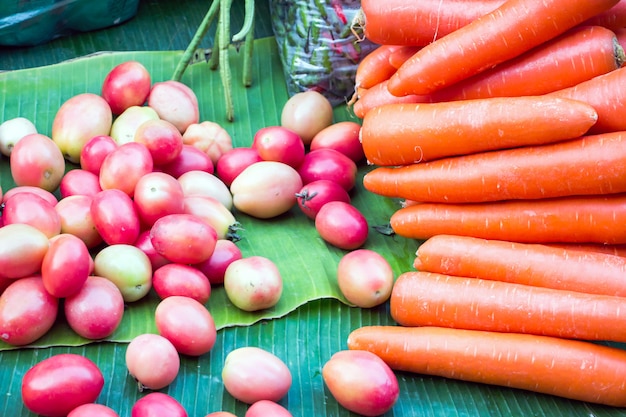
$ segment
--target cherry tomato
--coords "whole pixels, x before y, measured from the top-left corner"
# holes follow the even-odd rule
[[[305,155],[305,147],[303,142],[298,134],[282,126],[268,126],[258,130],[253,137],[252,148],[256,149],[263,160],[281,162],[296,168],[302,163]]]
[[[328,149],[322,148],[307,153],[303,162],[297,170],[300,175],[303,183],[305,185],[316,180],[325,179],[336,182],[342,186],[346,191],[350,191],[355,185],[356,181],[357,167],[354,161],[345,155],[333,149]]]
[[[33,193],[37,195],[47,201],[50,205],[55,206],[58,201],[56,196],[51,192],[35,186],[16,186],[6,191],[2,197],[2,203],[6,202],[9,198],[15,194],[23,192],[28,192]]]
[[[347,156],[356,163],[364,159],[365,155],[361,144],[359,135],[361,126],[357,123],[352,121],[342,121],[331,125],[318,132],[312,140],[310,146],[311,151],[324,148],[328,148],[336,150]]]
[[[264,417],[268,416],[277,417],[292,417],[292,415],[286,408],[279,404],[273,401],[267,400],[261,400],[252,404],[247,410],[244,417]]]
[[[55,191],[58,187],[62,178],[65,173],[65,160],[63,154],[54,142],[47,136],[38,133],[34,133],[25,136],[16,143],[11,152],[10,161],[10,167],[12,178],[17,186],[32,186],[39,187],[50,192]]]
[[[175,346],[177,351],[181,354],[192,356],[199,356],[209,352],[214,346],[217,334],[213,318],[205,306],[192,298],[181,296],[171,296],[160,301],[156,308],[155,315],[156,326],[160,335],[168,339]]]
[[[357,306],[363,308],[370,308],[381,304],[388,300],[391,294],[394,281],[394,273],[388,261],[381,254],[369,249],[357,249],[344,255],[339,262],[337,272],[337,280],[340,290],[347,300]]]
[[[15,346],[27,345],[37,340],[49,331],[56,319],[58,311],[58,299],[47,292],[40,276],[32,276],[18,279],[11,283],[0,296],[0,339],[6,343]]]
[[[348,250],[356,249],[363,245],[367,239],[369,230],[368,222],[361,212],[355,207],[350,204],[340,201],[326,203],[319,211],[315,221],[315,225],[316,229],[322,238],[328,243],[341,249]]]
[[[73,195],[61,199],[55,206],[55,210],[59,215],[61,222],[61,233],[66,233],[74,235],[81,239],[86,245],[90,249],[94,248],[103,242],[102,236],[98,232],[95,226],[93,218],[91,214],[91,204],[93,200],[92,196],[82,195]]]
[[[121,190],[132,198],[136,184],[141,177],[146,174],[153,171],[154,166],[154,162],[150,153],[147,148],[143,144],[135,142],[129,142],[120,145],[106,156],[103,161],[99,173],[100,185],[103,190],[114,189]]]
[[[259,162],[263,160],[259,154],[257,149],[249,147],[237,147],[228,151],[221,156],[217,162],[215,171],[217,176],[229,187],[237,176],[246,168],[254,163]]]
[[[194,146],[190,145],[184,144],[179,155],[172,161],[167,164],[161,165],[160,169],[164,172],[169,174],[176,178],[189,171],[198,170],[213,174],[215,169],[214,164],[209,156]]]
[[[256,311],[272,307],[278,303],[282,294],[283,286],[283,281],[279,269],[273,261],[263,256],[256,255],[242,258],[231,262],[227,268],[224,275],[224,286],[228,299],[237,307],[245,311]]]
[[[183,202],[183,213],[194,215],[205,221],[214,228],[219,239],[223,239],[232,237],[238,227],[238,223],[232,212],[228,209],[218,200],[212,197],[201,195],[193,195],[184,197]]]
[[[189,214],[171,214],[159,218],[154,224],[150,230],[150,236],[151,242],[157,253],[161,255],[172,262],[187,264],[193,264],[205,261],[212,255],[218,238],[215,229],[199,217]]]
[[[59,191],[62,198],[72,195],[84,195],[93,196],[102,190],[99,181],[99,176],[89,171],[81,169],[72,169],[65,174],[60,182]]]
[[[158,253],[152,244],[150,237],[150,230],[143,230],[140,234],[134,244],[138,248],[146,254],[154,271],[160,267],[171,262],[169,260]]]
[[[134,302],[144,297],[150,291],[152,284],[152,270],[150,261],[147,255],[140,249],[132,245],[122,244],[117,244],[103,247],[96,255],[94,259],[94,274],[110,280],[116,285],[122,294],[125,302]]]
[[[70,412],[66,417],[119,417],[119,414],[109,407],[101,404],[93,403],[87,403],[77,407]]]
[[[131,410],[131,417],[158,417],[162,416],[173,417],[189,417],[183,406],[174,398],[167,394],[159,392],[152,392],[136,401]]]
[[[104,385],[104,377],[96,364],[86,357],[71,353],[64,353],[52,356],[36,364],[26,372],[22,380],[21,392],[24,405],[33,413],[49,417],[59,417],[66,416],[77,407],[89,403],[93,403],[99,395]]]
[[[335,353],[322,368],[322,375],[325,383],[332,395],[342,406],[351,411],[366,416],[378,416],[384,414],[392,408],[399,396],[399,386],[396,376],[387,364],[375,354],[364,350],[346,350]]]
[[[99,175],[101,166],[103,161],[107,155],[116,149],[118,145],[112,137],[107,135],[98,135],[88,140],[81,151],[80,160],[80,167],[85,170],[91,172],[96,175]]]
[[[16,223],[7,225],[0,227],[0,276],[12,279],[25,277],[39,272],[45,255],[49,247],[49,238],[41,231],[35,227],[27,224]]]
[[[41,269],[42,280],[45,288],[52,295],[58,298],[68,297],[78,292],[86,281],[91,271],[91,263],[92,259],[89,250],[83,241],[74,235],[68,234],[60,234],[51,239],[49,249],[44,257]]]
[[[281,114],[281,125],[297,133],[306,145],[310,144],[313,138],[319,131],[332,124],[333,118],[333,110],[332,105],[328,99],[319,92],[314,90],[309,90],[297,93],[290,97],[283,107]]]
[[[28,192],[14,194],[6,200],[4,210],[2,215],[5,225],[18,223],[31,225],[43,232],[46,236],[50,238],[57,235],[61,232],[61,221],[59,216],[52,205],[46,200],[36,194]]]
[[[211,285],[218,285],[223,284],[225,272],[228,266],[234,261],[242,258],[242,253],[238,246],[233,241],[225,239],[218,239],[215,249],[210,258],[203,262],[193,265],[197,268],[207,277]]]
[[[189,171],[180,176],[178,179],[182,187],[185,196],[199,195],[208,196],[216,199],[222,203],[228,210],[232,209],[233,204],[231,192],[226,185],[221,179],[214,175],[204,171],[196,171]]]
[[[146,333],[138,335],[131,340],[127,346],[125,356],[125,362],[130,375],[136,380],[140,391],[145,389],[158,390],[164,388],[172,383],[178,375],[180,364],[179,354],[173,344],[166,338],[157,334]]]
[[[112,113],[118,115],[130,106],[140,106],[145,104],[151,88],[151,77],[149,72],[141,62],[130,60],[117,65],[109,71],[104,80],[102,86],[101,95],[107,102],[111,108]]]
[[[240,211],[254,217],[265,219],[275,217],[285,213],[298,203],[295,195],[302,187],[302,181],[297,171],[292,167],[284,163],[272,161],[261,161],[249,166],[236,177],[230,187],[233,197],[233,205]]]
[[[222,379],[226,390],[235,398],[243,402],[250,404],[263,400],[278,401],[286,395],[292,385],[292,376],[288,367],[280,358],[268,351],[258,347],[250,346],[245,346],[233,350],[226,356],[222,372]]]
[[[143,144],[151,154],[154,164],[158,166],[169,163],[175,160],[182,151],[183,143],[182,135],[178,128],[168,121],[161,119],[155,119],[146,121],[139,126],[135,132],[134,141]]]
[[[210,297],[211,291],[211,284],[208,279],[198,268],[188,265],[183,264],[169,263],[155,270],[153,274],[152,283],[154,290],[161,299],[176,295],[189,297],[203,304],[207,303]]]
[[[298,205],[303,213],[308,217],[314,220],[322,206],[331,201],[342,201],[348,203],[352,202],[349,194],[339,183],[329,180],[315,180],[303,186],[301,190],[296,194]]]
[[[64,312],[66,320],[71,328],[79,335],[87,339],[96,340],[105,338],[113,334],[121,322],[124,312],[124,300],[121,292],[113,282],[103,277],[93,275],[88,277],[80,290],[75,294],[65,299],[64,306]]]
[[[205,153],[215,165],[222,155],[232,149],[232,139],[228,132],[218,123],[211,121],[204,121],[189,125],[183,134],[183,141],[184,143],[195,147]]]
[[[135,204],[135,209],[144,226],[150,227],[155,223],[157,219],[169,214],[177,214],[182,213],[184,208],[183,201],[184,196],[182,187],[175,177],[162,172],[153,172],[145,175],[138,180],[135,188],[133,200]]]
[[[117,244],[133,244],[139,235],[141,227],[140,220],[135,208],[133,200],[123,191],[116,189],[107,189],[100,192],[93,197],[90,208],[90,212],[96,229],[106,244],[110,245]]]

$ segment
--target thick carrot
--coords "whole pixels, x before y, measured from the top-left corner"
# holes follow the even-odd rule
[[[388,60],[392,52],[399,48],[399,46],[391,45],[380,45],[361,60],[356,68],[355,77],[355,86],[358,88],[370,88],[388,79],[395,73],[396,69]]]
[[[616,30],[621,28],[626,27],[626,0],[620,0],[617,4],[609,9],[594,16],[580,24],[583,25],[598,25],[603,26],[612,30]]]
[[[626,297],[626,258],[609,254],[562,248],[538,244],[531,244],[454,235],[437,235],[428,239],[418,247],[413,265],[417,270],[455,276],[477,278],[587,293]]]
[[[584,26],[571,29],[559,36],[536,47],[525,53],[445,88],[432,92],[431,101],[446,101],[490,97],[503,97],[546,94],[558,90],[573,86],[621,67],[625,60],[624,51],[613,31],[600,26]]]
[[[467,277],[459,277],[428,272],[410,271],[399,275],[393,287],[390,299],[390,315],[401,326],[435,326],[490,331],[532,334],[572,339],[626,342],[626,298],[622,297],[584,293]]]
[[[593,106],[596,110],[598,114],[598,121],[590,130],[591,133],[599,133],[626,130],[626,91],[626,67],[622,67],[608,73],[594,77],[575,86],[556,91],[549,94],[583,101]]]
[[[626,231],[623,226],[626,222],[626,194],[617,194],[608,196],[569,197],[550,199],[509,201],[485,203],[463,204],[429,203],[414,204],[398,210],[392,214],[390,221],[391,229],[398,235],[415,239],[424,240],[439,234],[450,234],[528,243],[575,243],[626,244]]]
[[[379,167],[365,174],[363,181],[364,187],[371,192],[384,196],[410,199],[425,202],[445,202],[450,203],[494,201],[516,199],[541,199],[564,196],[603,194],[626,192],[626,132],[613,132],[597,135],[587,136],[558,143],[492,151],[446,158],[432,161],[407,165],[400,167]],[[392,142],[387,147],[398,149]]]
[[[364,152],[369,162],[381,166],[405,165],[434,160],[452,156],[474,154],[480,152],[556,142],[581,137],[597,121],[597,115],[593,107],[583,102],[572,100],[553,100],[543,96],[526,96],[522,97],[500,97],[437,103],[391,104],[378,107],[366,114],[362,122],[361,139]]]
[[[618,407],[626,407],[626,351],[613,347],[582,341],[522,334],[502,333],[434,327],[409,328],[397,326],[365,326],[353,330],[348,337],[348,348],[354,350],[367,350],[377,355],[394,370],[514,388],[588,402]]]
[[[361,6],[364,32],[365,37],[374,43],[385,44],[423,46],[464,26],[481,16],[493,11],[502,4],[505,0],[423,0],[417,1],[395,0],[361,0]]]
[[[389,80],[388,88],[392,94],[400,96],[411,94],[427,94],[462,80],[519,55],[561,34],[585,20],[606,10],[617,4],[618,0],[508,0],[498,8],[449,34],[425,46],[399,68]]]
[[[402,97],[394,96],[387,90],[387,81],[384,81],[364,91],[360,88],[358,97],[354,102],[352,108],[355,115],[362,119],[371,110],[376,107],[387,104],[410,103],[419,103],[429,101],[428,97],[413,95],[404,96]]]

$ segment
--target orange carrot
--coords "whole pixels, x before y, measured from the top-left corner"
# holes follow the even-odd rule
[[[429,94],[436,90],[462,80],[519,55],[561,34],[585,20],[613,7],[620,0],[508,0],[498,8],[449,34],[425,46],[401,66],[389,80],[388,88],[392,94],[400,96],[411,94]]]
[[[431,327],[408,328],[397,326],[365,326],[351,331],[347,342],[349,349],[370,351],[378,356],[394,370],[527,390],[582,401],[618,407],[626,407],[626,384],[623,379],[626,372],[626,351],[618,348],[582,341],[541,336]]]
[[[366,114],[362,122],[361,137],[363,149],[369,162],[376,165],[387,166],[405,165],[459,155],[464,155],[493,150],[511,148],[528,145],[538,145],[581,137],[596,122],[597,116],[593,107],[582,102],[573,100],[549,100],[544,96],[527,96],[523,97],[489,98],[438,103],[391,104],[378,107]]]
[[[606,74],[600,75],[571,87],[559,90],[549,94],[583,101],[593,106],[596,110],[598,114],[598,122],[590,129],[590,133],[599,133],[626,130],[626,91],[626,67],[622,67]]]
[[[388,45],[381,45],[368,54],[359,62],[355,74],[355,84],[357,88],[370,88],[389,78],[397,69],[389,63],[389,57],[393,51],[397,50],[400,46]]]
[[[626,298],[622,297],[585,293],[467,277],[459,277],[428,272],[410,271],[399,275],[393,287],[390,299],[390,315],[401,326],[435,326],[477,330],[543,335],[572,339],[626,342]]]
[[[502,4],[505,0],[423,0],[417,1],[395,0],[362,0],[361,5],[364,33],[365,37],[374,43],[385,44],[423,46],[464,26],[481,16],[493,11]]]
[[[625,60],[624,51],[613,31],[600,26],[584,26],[571,29],[559,36],[536,47],[525,53],[445,88],[432,92],[431,101],[446,101],[490,97],[503,97],[546,94],[561,89],[573,86],[621,67]]]
[[[387,81],[384,81],[364,91],[360,89],[358,97],[354,102],[352,108],[355,115],[360,118],[364,118],[367,113],[374,108],[385,104],[406,103],[418,103],[428,101],[428,99],[423,96],[410,95],[401,97],[394,96],[387,90]]]
[[[379,167],[365,174],[363,181],[364,187],[371,192],[384,196],[410,199],[425,202],[482,202],[515,199],[542,199],[562,196],[604,194],[626,192],[626,132],[613,132],[597,135],[587,136],[558,143],[492,151],[446,158],[428,162],[412,164],[400,167]],[[396,148],[392,142],[386,146]]]
[[[416,270],[455,276],[476,278],[558,289],[624,297],[626,296],[626,258],[609,254],[572,249],[567,249],[537,244],[530,244],[454,235],[437,235],[428,239],[418,247],[414,264]]]
[[[404,45],[406,46],[401,46],[397,49],[392,52],[389,56],[388,61],[390,65],[397,69],[420,49],[422,48],[418,46],[412,46]]]
[[[549,246],[560,248],[568,250],[576,250],[590,252],[613,255],[615,256],[626,257],[626,244],[618,245],[612,245],[592,243],[571,243],[557,242],[547,243],[548,247]]]
[[[621,28],[626,27],[626,0],[620,0],[616,5],[607,10],[596,15],[580,24],[583,25],[598,25],[603,26],[612,30],[616,30]]]
[[[626,230],[622,227],[626,222],[626,194],[618,194],[607,196],[567,197],[551,199],[509,201],[467,204],[426,203],[416,204],[399,209],[391,215],[390,226],[396,234],[409,238],[424,240],[439,234],[450,234],[528,243],[548,243],[552,242],[571,243],[626,244]]]

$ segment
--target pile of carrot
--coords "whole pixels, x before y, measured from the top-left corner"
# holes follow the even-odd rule
[[[617,407],[626,407],[626,350],[608,346],[604,342],[626,343],[626,64],[626,0],[481,0],[469,2],[457,0],[391,1],[361,0],[362,13],[354,24],[362,26],[366,38],[381,45],[358,65],[352,109],[362,119],[361,142],[372,169],[363,177],[364,188],[378,195],[398,199],[401,205],[389,218],[393,233],[421,241],[410,269],[397,277],[390,300],[390,312],[396,326],[366,326],[351,332],[347,347],[374,351],[394,369],[522,389]]]

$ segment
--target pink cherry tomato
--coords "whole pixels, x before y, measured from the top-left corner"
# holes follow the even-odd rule
[[[14,346],[20,346],[29,344],[37,340],[49,331],[57,317],[59,300],[47,292],[40,276],[32,276],[18,279],[11,283],[0,296],[0,340]]]
[[[197,268],[206,276],[212,285],[218,285],[223,284],[225,272],[228,266],[234,261],[242,258],[242,253],[238,246],[233,241],[225,239],[218,239],[215,249],[210,258],[203,262],[193,265]]]
[[[87,339],[96,340],[105,338],[113,334],[121,322],[124,312],[124,299],[118,287],[110,280],[103,277],[90,275],[76,294],[66,298],[64,304],[64,313],[69,326],[78,334]]]
[[[193,264],[202,262],[208,259],[213,253],[218,238],[215,229],[203,220],[196,216],[188,214],[169,214],[158,219],[154,224],[150,230],[150,236],[151,242],[157,253],[161,255],[172,262],[187,264]]]
[[[176,417],[189,417],[183,406],[173,397],[167,394],[159,392],[152,392],[136,401],[131,410],[131,417],[155,417],[159,416]]]
[[[81,169],[72,169],[65,174],[62,179],[59,187],[59,191],[62,198],[72,195],[84,195],[93,196],[102,190],[100,185],[99,176],[89,171]]]
[[[161,172],[153,172],[145,175],[138,180],[135,188],[133,200],[135,204],[135,208],[144,227],[150,227],[160,218],[169,214],[177,214],[183,212],[183,189],[179,182],[171,175]]]
[[[311,141],[310,148],[311,151],[324,148],[328,148],[336,150],[347,156],[357,163],[364,159],[365,155],[361,144],[359,135],[361,126],[357,123],[352,121],[342,121],[332,124],[316,134]]]
[[[52,205],[46,200],[36,194],[28,192],[24,192],[15,194],[6,200],[4,210],[2,215],[5,225],[20,223],[32,225],[41,231],[50,238],[57,235],[61,232],[61,221],[59,216]]]
[[[116,411],[109,407],[102,404],[92,403],[87,403],[77,407],[70,412],[66,417],[119,417],[119,415]]]
[[[217,335],[215,324],[212,316],[205,306],[192,298],[181,296],[171,296],[160,301],[156,308],[155,315],[156,326],[160,335],[168,339],[175,346],[177,351],[181,354],[192,356],[199,356],[209,352],[213,348]]]
[[[167,164],[161,165],[160,169],[164,172],[169,174],[176,178],[189,171],[199,170],[214,174],[214,165],[210,157],[201,150],[194,146],[186,144],[184,144],[179,155],[173,160]]]
[[[246,168],[254,163],[259,162],[263,160],[256,149],[249,147],[237,147],[226,152],[218,159],[215,172],[218,177],[228,186],[230,186],[233,180]]]
[[[120,145],[106,156],[102,163],[99,174],[100,181],[100,185],[103,190],[112,189],[117,189],[122,191],[131,197],[133,197],[135,186],[139,179],[144,175],[153,171],[154,166],[154,162],[150,153],[146,146],[140,143],[134,142],[130,142]]]
[[[116,149],[118,145],[112,137],[107,135],[99,135],[89,139],[81,150],[80,161],[80,167],[85,170],[97,175],[99,175],[101,166],[103,161],[107,155]]]

